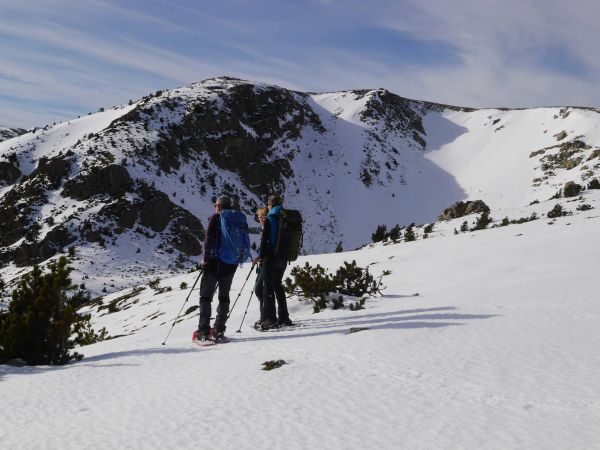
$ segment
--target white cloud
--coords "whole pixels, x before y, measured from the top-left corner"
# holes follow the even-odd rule
[[[126,102],[158,89],[170,88],[218,75],[228,75],[275,83],[292,89],[317,91],[384,87],[402,96],[465,106],[530,106],[556,104],[599,105],[600,100],[594,81],[600,76],[600,57],[596,43],[596,20],[600,7],[590,0],[527,2],[512,0],[429,0],[425,2],[414,0],[360,2],[352,0],[342,2],[310,0],[294,11],[307,11],[305,16],[282,13],[283,6],[268,0],[245,2],[225,2],[229,8],[214,9],[184,2],[173,4],[164,0],[149,0],[143,10],[134,4],[95,0],[27,3],[23,5],[0,0],[4,14],[0,21],[0,35],[17,43],[13,48],[0,43],[0,89],[27,102],[0,102],[0,118],[18,117],[19,123],[7,123],[26,127],[27,109],[37,102],[79,105],[79,110],[95,110],[101,106]],[[319,45],[318,37],[343,29],[351,39],[355,27],[382,27],[398,31],[411,38],[440,44],[440,48],[451,48],[458,62],[446,65],[404,62],[390,54],[385,56]],[[111,15],[119,18],[119,26],[109,33]],[[30,112],[31,121],[36,121],[45,114],[39,111]],[[158,33],[168,42],[151,38]],[[48,121],[54,121],[52,113],[48,113]]]

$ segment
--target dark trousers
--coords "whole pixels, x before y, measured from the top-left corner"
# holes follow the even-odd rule
[[[258,273],[255,284],[254,288],[254,292],[259,302],[259,306],[260,316],[259,321],[262,322],[265,320],[264,309],[264,274],[263,265],[257,268]]]
[[[220,264],[207,265],[203,273],[200,285],[200,297],[199,306],[200,314],[198,330],[207,334],[210,329],[211,303],[218,283],[218,300],[217,315],[215,320],[214,327],[217,332],[224,332],[226,329],[226,323],[229,310],[230,299],[229,294],[230,288],[235,274],[236,266]]]
[[[277,317],[275,310],[275,300],[277,300],[277,311],[280,322],[289,320],[289,315],[287,307],[287,302],[284,289],[282,284],[282,280],[287,266],[287,261],[271,257],[264,260],[262,269],[263,271],[263,311],[264,319],[276,323]]]

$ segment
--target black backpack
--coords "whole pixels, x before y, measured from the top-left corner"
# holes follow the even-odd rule
[[[281,208],[279,215],[279,226],[277,240],[275,248],[275,254],[288,261],[294,261],[298,258],[302,244],[303,231],[302,230],[302,218],[301,213],[297,210],[285,209]]]

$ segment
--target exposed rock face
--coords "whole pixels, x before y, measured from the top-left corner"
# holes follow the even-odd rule
[[[445,209],[442,213],[438,218],[438,220],[449,220],[465,216],[471,214],[475,213],[490,212],[490,208],[481,200],[477,200],[473,201],[465,201],[467,202],[460,201],[456,203]]]
[[[179,169],[181,162],[192,156],[206,157],[219,168],[238,174],[243,182],[253,193],[260,195],[284,189],[284,179],[293,175],[289,162],[294,156],[294,151],[277,152],[273,145],[278,141],[293,141],[300,138],[299,131],[308,124],[316,130],[323,130],[320,120],[307,103],[306,95],[272,87],[257,87],[250,84],[237,84],[227,89],[222,89],[217,103],[202,99],[196,102],[191,113],[186,115],[180,123],[172,126],[169,133],[156,144],[157,165],[165,172]]]
[[[9,128],[0,126],[0,142],[13,138],[26,133],[28,131],[20,128]]]
[[[175,248],[184,254],[190,256],[195,256],[201,254],[201,241],[204,237],[204,229],[200,221],[188,211],[173,203],[166,194],[141,183],[134,191],[139,195],[139,199],[132,203],[125,199],[119,199],[103,207],[98,214],[101,223],[112,222],[116,224],[116,229],[97,229],[90,225],[86,226],[85,233],[86,239],[96,242],[104,241],[103,235],[120,234],[129,229],[133,229],[137,223],[157,233],[161,233],[170,229],[166,236]]]
[[[71,166],[71,162],[69,158],[72,154],[72,153],[66,156],[61,156],[50,158],[43,157],[39,159],[37,168],[30,176],[29,178],[39,176],[46,177],[50,185],[48,186],[54,189],[58,188],[63,180],[70,174]]]
[[[202,241],[204,240],[205,232],[200,221],[194,216],[185,210],[177,207],[175,210],[175,217],[172,226],[172,236],[171,243],[175,249],[188,256],[196,256],[202,254]]]
[[[169,199],[167,195],[162,192],[153,190],[155,191],[145,192],[143,194],[144,201],[140,206],[140,221],[142,225],[151,229],[156,232],[160,232],[164,230],[172,219],[173,213],[176,206]]]
[[[8,162],[4,161],[0,161],[0,183],[7,184],[13,184],[20,178],[22,174],[20,170],[12,164]]]
[[[106,194],[110,196],[117,197],[121,196],[132,189],[133,182],[129,174],[125,168],[119,165],[112,164],[105,167],[94,167],[86,173],[83,173],[68,181],[64,184],[63,195],[78,200],[86,200],[98,194]]]
[[[35,208],[44,204],[47,200],[45,190],[42,183],[37,179],[32,179],[17,185],[5,194],[0,200],[0,247],[4,247],[12,245],[27,235],[29,226],[32,221],[31,216]]]
[[[105,206],[99,211],[98,215],[109,220],[114,220],[117,226],[116,232],[119,234],[128,229],[132,229],[137,221],[138,215],[138,208],[127,200],[125,199],[117,199],[117,200]]]
[[[25,243],[18,247],[11,256],[14,263],[18,266],[27,266],[40,263],[55,255],[56,253],[75,241],[76,237],[60,225],[46,234],[43,240],[39,242]]]

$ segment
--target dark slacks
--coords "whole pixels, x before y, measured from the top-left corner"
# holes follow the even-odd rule
[[[262,265],[257,268],[258,273],[254,287],[254,292],[259,302],[259,307],[260,315],[259,322],[263,322],[265,320],[264,311],[264,272]]]
[[[202,332],[207,333],[210,329],[211,303],[218,283],[218,300],[217,315],[215,320],[214,327],[217,332],[224,332],[226,329],[226,324],[230,301],[229,293],[237,266],[221,263],[207,264],[203,273],[200,285],[200,297],[199,306],[200,314],[198,330]]]
[[[289,320],[289,315],[287,307],[287,302],[284,289],[282,284],[282,280],[287,266],[287,261],[272,257],[264,259],[262,268],[263,274],[263,311],[264,319],[276,323],[278,314],[280,322]],[[275,309],[275,301],[277,301],[277,316]]]

